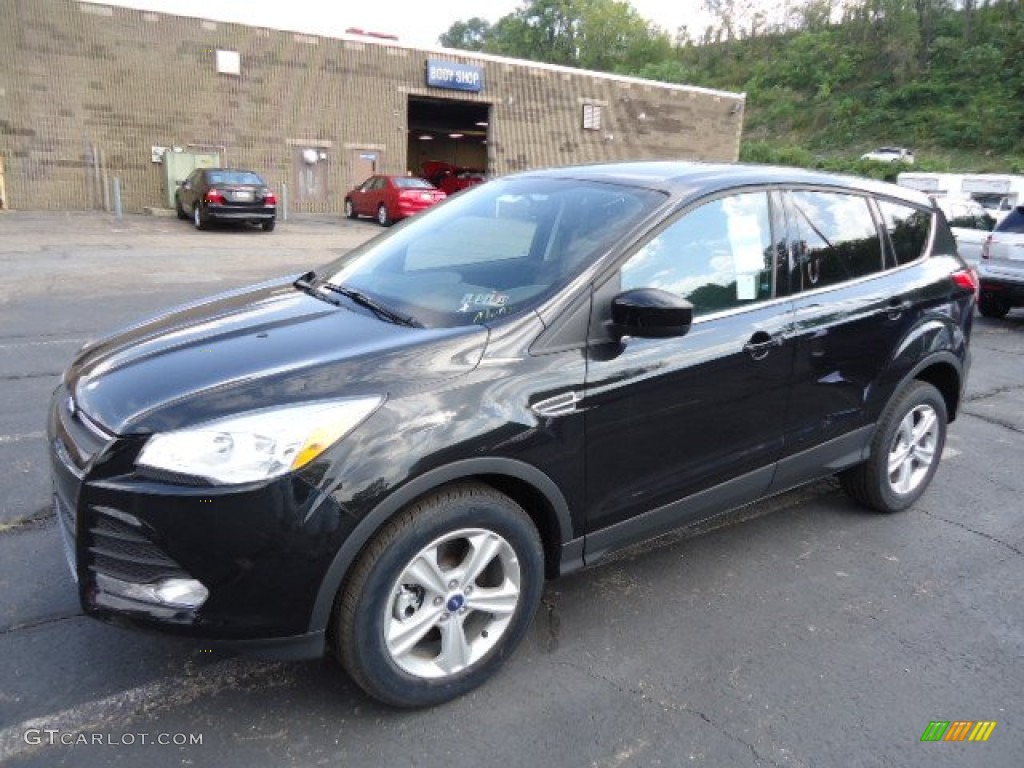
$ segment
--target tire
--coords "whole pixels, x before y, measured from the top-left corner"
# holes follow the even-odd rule
[[[193,208],[193,213],[192,218],[194,227],[198,230],[204,230],[208,228],[209,224],[207,218],[203,215],[200,207],[198,203],[196,203]]]
[[[536,611],[543,590],[544,562],[541,539],[529,516],[511,499],[483,484],[467,483],[451,486],[417,502],[385,525],[368,544],[341,590],[332,625],[332,648],[351,677],[371,696],[398,707],[425,707],[447,702],[475,688],[493,675],[522,639]]]
[[[344,204],[344,213],[347,218],[352,219],[356,219],[357,217],[354,207],[350,199],[345,199]]]
[[[182,206],[180,198],[178,195],[175,195],[175,207],[177,218],[181,220],[186,220],[189,218]]]
[[[1005,317],[1010,310],[1010,306],[1008,302],[1000,298],[989,297],[981,296],[978,302],[978,310],[981,315],[988,318],[1000,319]]]
[[[273,232],[276,226],[276,221],[273,219],[265,221],[264,220],[261,224],[262,229],[266,232]]]
[[[382,203],[377,210],[377,222],[383,227],[388,227],[391,223],[386,206]]]
[[[896,396],[885,409],[871,444],[870,456],[867,461],[840,474],[841,485],[850,496],[861,504],[878,512],[891,513],[905,510],[917,501],[929,485],[940,462],[946,436],[947,412],[945,401],[937,389],[929,383],[915,381]]]

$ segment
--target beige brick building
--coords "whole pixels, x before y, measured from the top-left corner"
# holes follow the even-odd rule
[[[442,49],[425,50],[358,36],[328,38],[66,0],[0,0],[0,193],[5,207],[27,209],[85,209],[109,206],[113,178],[119,179],[127,212],[166,205],[168,184],[161,152],[219,152],[223,164],[257,169],[273,186],[287,189],[291,211],[340,212],[345,191],[372,171],[419,174],[423,160],[442,160],[500,175],[529,168],[610,160],[660,158],[734,161],[738,155],[745,96]]]

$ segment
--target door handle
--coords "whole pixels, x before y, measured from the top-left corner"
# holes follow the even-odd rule
[[[901,301],[891,300],[883,311],[889,320],[897,320],[903,313],[911,308],[911,302],[907,300]]]
[[[756,331],[746,343],[743,348],[754,360],[760,360],[765,358],[770,352],[772,348],[781,346],[784,340],[783,334],[769,334],[764,331]]]

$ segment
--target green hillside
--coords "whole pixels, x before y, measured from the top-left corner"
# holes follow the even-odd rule
[[[698,36],[683,29],[673,36],[644,20],[627,3],[616,0],[528,0],[515,12],[491,25],[477,18],[457,23],[440,39],[445,45],[748,93],[742,160],[822,167],[876,176],[893,176],[897,168],[857,160],[862,153],[885,143],[914,148],[919,170],[975,171],[1024,173],[1024,11],[1021,0],[999,0],[978,5],[978,0],[848,0],[814,0],[792,4],[789,18],[768,25],[749,0],[704,0],[720,23]]]

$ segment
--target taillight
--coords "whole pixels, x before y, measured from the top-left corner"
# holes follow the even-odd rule
[[[208,203],[224,203],[225,200],[222,192],[215,188],[211,188],[206,192],[205,198]]]
[[[977,294],[978,288],[978,279],[973,269],[967,268],[952,273],[951,278],[955,285],[959,287],[970,291]]]
[[[986,237],[986,238],[981,251],[981,258],[986,260],[990,258],[990,249],[992,240],[992,236],[990,235]]]
[[[276,205],[277,201],[275,193],[268,189],[264,191],[264,204],[269,205]]]

